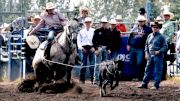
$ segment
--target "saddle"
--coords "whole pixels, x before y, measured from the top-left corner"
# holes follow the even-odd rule
[[[40,45],[40,49],[45,51],[44,54],[45,58],[48,59],[50,58],[50,50],[52,45],[56,43],[57,41],[58,43],[57,39],[58,41],[58,38],[63,34],[61,33],[57,34],[56,36],[52,41],[48,42],[47,40],[42,43],[42,45]]]

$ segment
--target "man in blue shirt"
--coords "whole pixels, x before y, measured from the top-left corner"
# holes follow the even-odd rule
[[[129,37],[128,40],[127,50],[130,51],[130,65],[135,68],[136,72],[135,70],[136,75],[135,76],[140,80],[142,80],[144,71],[144,67],[143,64],[145,59],[144,58],[144,50],[145,44],[147,37],[151,32],[152,34],[152,29],[145,24],[147,20],[144,16],[139,16],[137,20],[138,22],[138,26],[133,28],[132,31],[132,32]]]
[[[159,26],[158,22],[154,22],[154,24],[152,24],[153,31],[154,32],[150,34],[147,39],[145,47],[145,57],[147,60],[147,64],[145,69],[145,73],[141,86],[137,87],[140,88],[147,88],[148,84],[148,83],[150,80],[152,76],[152,72],[154,76],[154,87],[150,88],[153,89],[159,89],[160,82],[161,80],[163,65],[163,61],[164,53],[167,49],[168,48],[167,43],[167,41],[166,41],[164,36],[159,32],[160,28],[160,24]],[[154,70],[154,74],[153,72]]]

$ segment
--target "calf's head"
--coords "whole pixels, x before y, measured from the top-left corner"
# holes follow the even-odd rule
[[[121,75],[123,70],[123,61],[121,60],[114,60],[116,73],[118,73],[118,75]]]

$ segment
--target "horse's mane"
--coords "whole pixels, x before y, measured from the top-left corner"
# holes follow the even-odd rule
[[[64,25],[64,31],[63,31],[58,39],[58,43],[60,43],[63,47],[66,42],[66,38],[67,34],[70,34],[68,26],[69,27],[70,26],[74,26],[78,27],[79,26],[78,22],[74,20],[71,20],[69,21],[68,22],[66,25],[65,27]]]
[[[71,20],[68,22],[68,26],[74,26],[78,27],[79,25],[79,23],[75,20]]]

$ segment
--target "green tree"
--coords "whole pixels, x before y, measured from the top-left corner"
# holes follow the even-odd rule
[[[179,14],[180,10],[180,0],[175,0],[175,1],[171,3],[170,7],[170,11],[174,13],[174,20],[177,19],[179,19],[180,17],[180,12]]]

